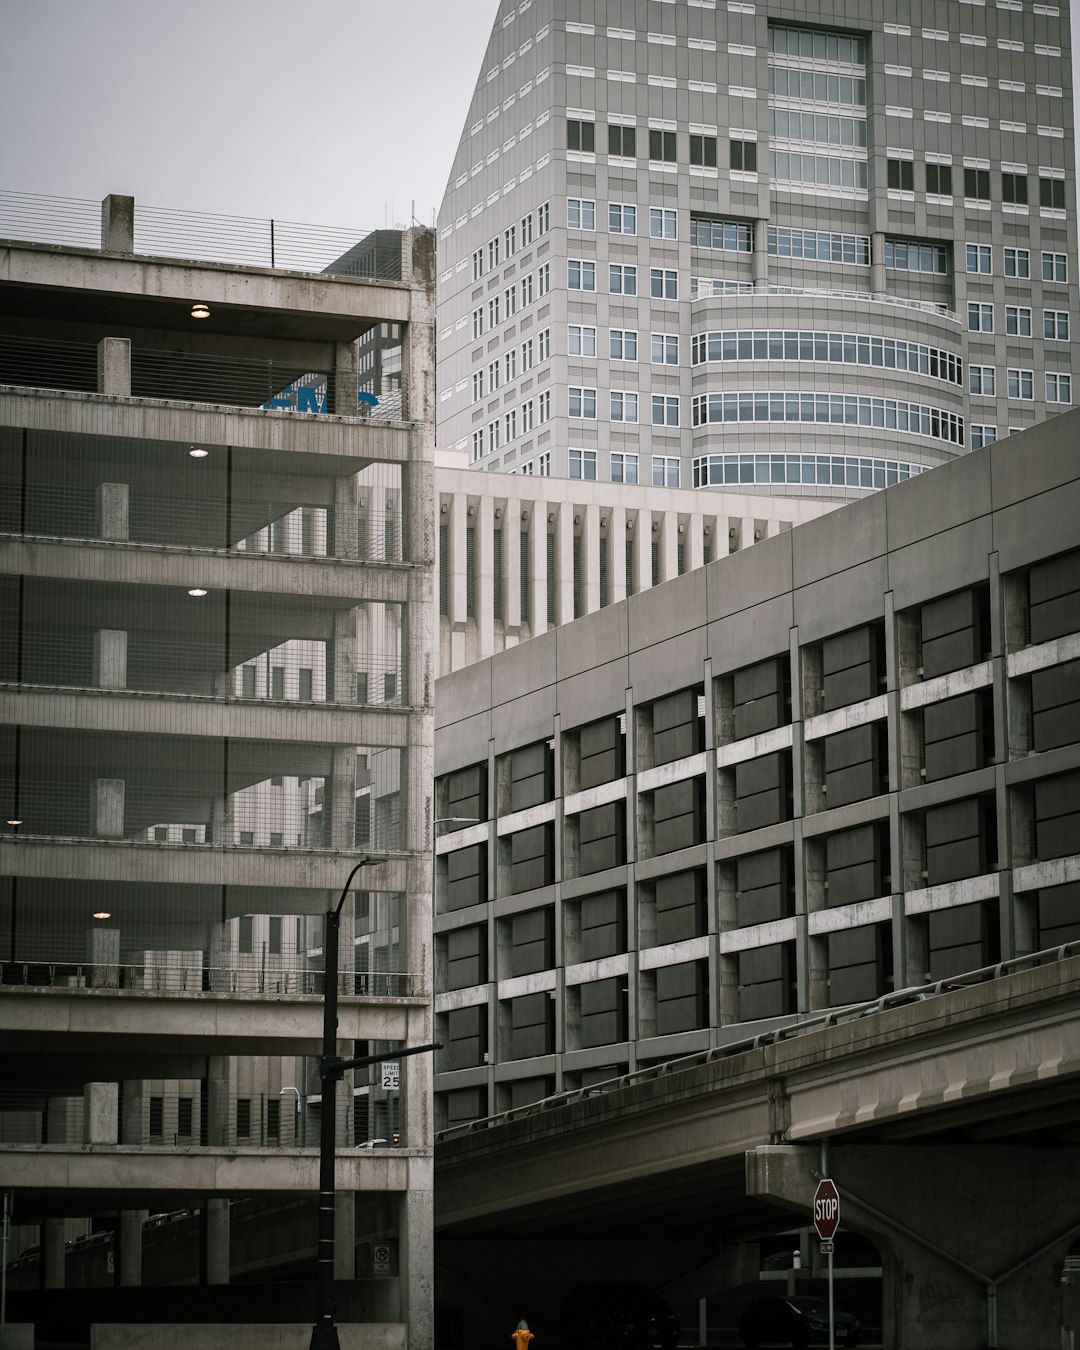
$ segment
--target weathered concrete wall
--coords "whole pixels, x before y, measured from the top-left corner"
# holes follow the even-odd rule
[[[312,1329],[310,1324],[290,1324],[193,1324],[168,1326],[148,1324],[98,1324],[91,1329],[91,1350],[308,1350]],[[404,1350],[407,1343],[406,1326],[399,1324],[358,1324],[344,1323],[337,1327],[341,1350]],[[17,1344],[13,1350],[23,1350]]]

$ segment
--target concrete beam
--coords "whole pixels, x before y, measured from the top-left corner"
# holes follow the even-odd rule
[[[113,1056],[125,1050],[189,1055],[232,1052],[222,1047],[235,1043],[251,1054],[301,1054],[317,1054],[321,1045],[323,999],[320,995],[276,995],[205,993],[182,994],[140,990],[39,988],[7,985],[0,993],[0,1034],[24,1050],[28,1040],[39,1049],[73,1049],[73,1038],[83,1038],[100,1050],[105,1039]],[[417,1041],[424,1031],[425,999],[358,999],[342,995],[339,1001],[338,1029],[341,1040]]]
[[[1061,1300],[1052,1293],[1060,1284],[1064,1258],[1080,1229],[1075,1200],[1080,1180],[1080,1159],[1074,1150],[948,1146],[846,1145],[829,1150],[828,1172],[839,1189],[841,1229],[835,1242],[842,1247],[845,1228],[872,1237],[883,1253],[883,1343],[899,1350],[949,1350],[957,1346],[1048,1346],[1060,1343]],[[766,1146],[746,1154],[747,1193],[770,1199],[810,1218],[814,1190],[823,1170],[819,1149]]]
[[[279,703],[230,703],[208,696],[184,696],[129,690],[52,691],[24,689],[0,694],[0,724],[45,727],[94,726],[98,732],[155,736],[183,734],[286,743],[383,747],[404,747],[410,743],[409,709],[388,706],[377,711],[326,704],[294,702],[286,711]]]
[[[117,257],[76,248],[9,243],[0,253],[0,283],[138,300],[170,300],[189,309],[192,296],[213,305],[272,312],[278,324],[290,315],[316,316],[328,324],[333,320],[336,333],[344,320],[359,335],[374,323],[408,323],[413,299],[408,283],[264,268],[240,268],[235,265],[155,257]]]
[[[161,1324],[98,1324],[91,1327],[91,1350],[161,1350],[167,1344],[183,1346],[188,1350],[308,1350],[312,1332],[311,1323],[237,1324],[170,1324],[167,1333]],[[341,1350],[406,1350],[408,1328],[402,1323],[339,1323],[337,1330]],[[33,1327],[28,1327],[31,1334],[25,1344],[27,1350],[31,1350]],[[22,1343],[15,1341],[11,1350],[23,1350]]]
[[[408,458],[409,434],[404,424],[253,408],[229,408],[167,400],[28,389],[8,389],[0,390],[0,425],[79,434],[115,436],[127,440],[168,441],[277,451],[304,456],[318,455],[340,460],[343,472],[355,472],[370,461],[404,463]]]
[[[337,892],[357,856],[355,852],[280,851],[271,854],[257,848],[224,848],[192,846],[175,848],[129,840],[106,841],[17,838],[0,837],[0,874],[33,877],[74,876],[90,880],[176,883],[186,885],[245,886]],[[370,867],[365,875],[371,890],[396,891],[404,889],[407,859],[392,857]]]
[[[127,548],[114,541],[11,539],[0,544],[0,574],[19,575],[32,569],[34,576],[75,579],[97,583],[187,587],[196,583],[212,591],[233,590],[287,596],[310,596],[311,561],[263,555],[138,545]],[[319,562],[319,600],[409,602],[415,594],[419,569],[376,567],[327,559]]]

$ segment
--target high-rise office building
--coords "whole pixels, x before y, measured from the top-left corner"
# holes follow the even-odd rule
[[[851,0],[826,7],[794,0],[501,0],[439,216],[438,337],[439,443],[467,448],[473,466],[589,479],[837,496],[888,485],[1037,422],[1070,405],[1077,256],[1068,4],[931,0],[916,12],[892,0],[876,8]]]

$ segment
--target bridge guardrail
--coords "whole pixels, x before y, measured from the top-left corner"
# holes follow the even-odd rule
[[[581,1088],[569,1089],[534,1102],[436,1132],[435,1142],[440,1143],[557,1109],[638,1083],[646,1082],[830,1027],[974,985],[985,983],[1022,970],[1059,961],[1080,954],[1080,941],[1074,941],[922,985],[905,987],[870,1001],[822,1011],[801,1021],[774,1028],[726,1045],[695,1052]]]

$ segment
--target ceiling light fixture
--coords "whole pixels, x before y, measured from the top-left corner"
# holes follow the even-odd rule
[[[93,913],[92,917],[96,920],[103,920],[111,918],[111,912],[107,911],[98,911]]]
[[[189,456],[193,458],[199,459],[207,457],[209,453],[205,448],[197,446],[192,446],[189,450]]]
[[[210,314],[210,306],[204,302],[195,302],[191,308],[191,318],[201,320],[209,318]]]
[[[24,821],[20,818],[12,817],[7,819],[6,823],[10,826],[15,827],[20,826]]]
[[[207,593],[206,589],[199,587],[193,587],[188,590],[188,595],[192,597],[199,598],[204,597]]]

